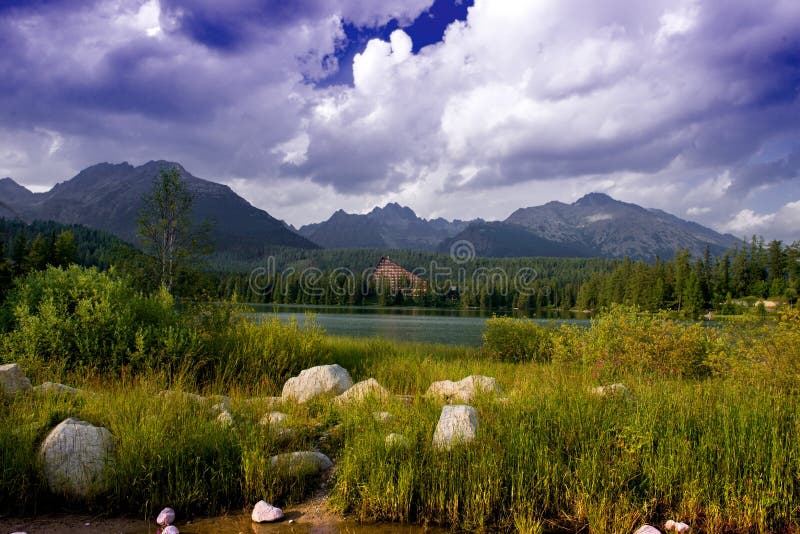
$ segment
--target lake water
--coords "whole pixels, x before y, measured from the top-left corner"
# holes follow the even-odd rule
[[[307,314],[313,314],[314,320],[329,334],[339,336],[362,337],[378,337],[399,340],[472,346],[480,345],[486,320],[492,316],[492,311],[427,308],[363,306],[359,307],[327,306],[260,305],[254,305],[256,316],[275,315],[288,322],[293,316],[302,322],[307,320]],[[570,314],[566,316],[533,317],[529,319],[542,324],[557,324],[565,322],[588,325],[590,320],[584,316],[578,316]]]

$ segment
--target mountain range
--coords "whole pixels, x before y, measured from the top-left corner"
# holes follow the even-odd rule
[[[395,203],[390,203],[382,208],[376,207],[367,214],[350,214],[338,209],[327,221],[301,226],[299,233],[325,248],[382,248],[428,250],[435,250],[442,241],[457,234],[466,228],[470,222],[458,220],[450,221],[440,218],[428,220],[418,217],[413,210]]]
[[[179,164],[166,161],[152,161],[142,165],[99,163],[88,168],[44,193],[33,193],[9,178],[0,180],[0,217],[27,220],[50,220],[108,231],[129,242],[136,243],[136,217],[142,205],[142,197],[148,193],[161,170],[177,166],[194,200],[194,219],[211,221],[215,249],[242,257],[259,257],[268,247],[405,249],[447,252],[458,242],[469,240],[478,256],[494,257],[548,256],[553,257],[628,257],[647,260],[672,257],[678,249],[688,249],[695,257],[704,254],[707,247],[715,255],[742,243],[732,235],[720,233],[662,211],[618,201],[603,193],[591,193],[570,204],[554,201],[543,205],[518,209],[503,221],[426,219],[418,217],[410,208],[391,203],[364,214],[353,214],[338,210],[327,220],[295,229],[250,204],[227,186],[193,176]]]
[[[193,217],[195,222],[206,221],[211,222],[213,245],[216,250],[252,257],[259,255],[264,248],[270,246],[283,246],[303,248],[320,248],[290,229],[284,222],[253,206],[225,185],[194,177],[179,164],[166,161],[151,161],[137,168],[127,163],[116,164],[102,163],[86,168],[74,177],[56,185],[48,192],[32,193],[9,178],[0,180],[0,215],[28,220],[51,220],[68,224],[78,224],[107,231],[131,243],[136,243],[136,219],[142,205],[142,198],[151,191],[154,179],[159,176],[161,170],[177,167],[193,198]]]

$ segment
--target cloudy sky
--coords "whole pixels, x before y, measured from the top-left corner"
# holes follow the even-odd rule
[[[254,204],[295,225],[322,220],[338,208],[359,213],[395,200],[428,217],[503,219],[514,209],[553,200],[572,201],[590,191],[603,191],[619,199],[661,209],[740,236],[756,233],[791,241],[800,239],[800,1],[791,0],[460,0],[6,0],[0,3],[0,172],[39,192],[99,161],[142,163],[155,159],[179,161],[194,175],[228,184]]]

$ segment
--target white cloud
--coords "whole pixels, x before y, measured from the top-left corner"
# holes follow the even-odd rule
[[[371,40],[349,66],[330,60],[344,37],[343,23],[376,26],[398,17],[401,28],[429,7],[433,0],[321,0],[310,3],[286,3],[286,15],[249,16],[257,2],[196,0],[187,5],[208,8],[212,24],[234,21],[232,38],[242,40],[224,51],[202,44],[180,28],[187,12],[168,8],[180,0],[142,0],[132,3],[100,0],[95,8],[69,8],[51,19],[33,10],[21,20],[0,21],[0,32],[20,49],[0,59],[0,79],[26,81],[0,109],[8,119],[0,128],[0,172],[34,183],[54,183],[99,160],[140,162],[158,158],[179,160],[202,177],[227,179],[261,207],[297,223],[322,219],[324,210],[339,207],[359,211],[392,199],[412,206],[423,215],[504,218],[514,209],[555,199],[569,201],[596,189],[627,201],[697,217],[702,222],[732,229],[779,228],[780,219],[793,220],[785,196],[764,206],[752,203],[761,192],[732,192],[731,170],[778,136],[798,135],[796,96],[775,100],[788,85],[757,59],[774,57],[784,35],[794,35],[800,18],[800,3],[766,0],[757,11],[745,0],[652,1],[610,0],[601,4],[574,0],[476,1],[466,21],[451,24],[443,41],[414,53],[409,34],[397,29],[387,41]],[[353,69],[355,87],[314,85],[336,68]],[[278,185],[294,192],[280,195]],[[758,103],[769,96],[769,109]],[[22,116],[9,110],[31,110]]]
[[[686,210],[686,214],[689,216],[694,216],[706,214],[710,213],[713,209],[705,205],[705,207],[691,207]]]
[[[725,226],[725,230],[738,236],[761,235],[766,235],[772,238],[782,239],[788,242],[800,241],[800,201],[794,201],[786,204],[774,213],[757,214],[752,209],[744,209],[737,213]]]

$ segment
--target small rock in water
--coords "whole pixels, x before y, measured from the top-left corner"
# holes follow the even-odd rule
[[[162,510],[158,515],[156,521],[158,525],[163,526],[167,526],[172,524],[175,520],[175,511],[171,508],[167,507]]]
[[[166,527],[161,531],[161,534],[179,534],[179,530],[175,525],[170,525]]]
[[[271,505],[262,500],[257,502],[253,509],[252,516],[251,515],[253,521],[258,523],[269,522],[274,522],[282,519],[284,515],[281,509]]]
[[[652,526],[646,524],[637,529],[634,534],[662,534],[659,530]]]

